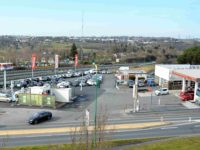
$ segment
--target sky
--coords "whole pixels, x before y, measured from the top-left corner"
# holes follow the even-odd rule
[[[200,0],[0,0],[0,35],[16,35],[39,36],[83,36],[107,36],[139,36],[162,37],[189,38],[200,38]],[[83,34],[82,31],[82,21],[83,23]]]

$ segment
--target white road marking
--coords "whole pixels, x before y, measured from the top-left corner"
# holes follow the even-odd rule
[[[174,129],[179,128],[177,127],[173,126],[175,127],[165,127],[161,128],[161,130]]]
[[[197,127],[196,128],[200,127],[200,125],[196,125],[193,127]]]

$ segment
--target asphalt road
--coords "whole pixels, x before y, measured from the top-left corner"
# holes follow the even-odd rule
[[[130,130],[124,131],[116,131],[112,133],[106,133],[106,138],[109,139],[115,140],[120,139],[135,139],[140,138],[159,137],[170,137],[181,136],[196,135],[200,135],[200,123],[196,123],[192,122],[194,123],[187,123],[172,125],[164,127],[157,127],[149,129],[132,130],[131,132]],[[5,147],[28,146],[33,145],[42,145],[57,144],[70,143],[71,141],[71,137],[73,137],[69,134],[58,134],[56,135],[50,135],[30,136],[8,137],[0,137],[1,144],[0,146]]]

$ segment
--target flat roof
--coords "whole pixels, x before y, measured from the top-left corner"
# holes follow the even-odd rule
[[[156,64],[156,66],[159,66],[165,68],[174,70],[179,69],[200,69],[200,65],[196,65],[184,64]]]
[[[173,70],[172,73],[172,75],[178,76],[179,77],[184,78],[188,80],[196,81],[200,81],[200,69],[176,69],[178,70]]]
[[[121,70],[118,72],[129,74],[145,74],[147,73],[143,70]]]

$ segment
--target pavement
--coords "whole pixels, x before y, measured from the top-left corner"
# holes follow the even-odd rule
[[[186,102],[182,102],[182,105],[189,109],[200,109],[200,106],[193,103],[189,101],[184,101]]]

